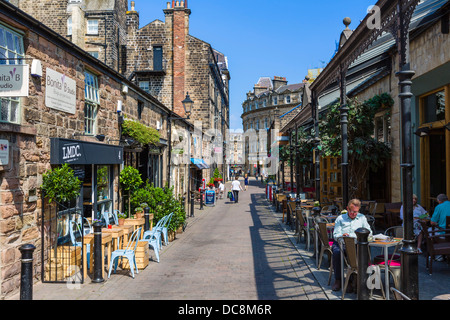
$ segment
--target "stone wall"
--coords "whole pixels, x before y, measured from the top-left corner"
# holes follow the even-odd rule
[[[55,137],[73,139],[73,133],[83,134],[84,130],[84,97],[85,93],[84,72],[87,68],[98,75],[99,82],[100,104],[97,120],[97,133],[107,136],[111,141],[105,140],[105,144],[116,144],[120,134],[116,108],[119,100],[123,101],[123,113],[129,119],[138,119],[137,108],[138,100],[143,102],[144,106],[140,121],[146,125],[156,127],[157,120],[161,122],[161,137],[167,139],[167,110],[161,107],[137,87],[131,86],[126,94],[122,94],[122,83],[127,80],[110,69],[99,67],[94,59],[82,51],[76,51],[54,35],[51,39],[47,39],[31,30],[27,30],[21,25],[5,16],[0,16],[0,20],[6,24],[24,31],[24,45],[27,58],[41,60],[44,77],[30,77],[29,96],[20,99],[21,117],[21,124],[0,123],[0,139],[8,140],[10,144],[10,165],[0,166],[0,300],[18,291],[20,282],[20,246],[26,243],[31,243],[37,248],[34,254],[34,276],[36,281],[40,280],[41,254],[41,223],[42,207],[39,188],[42,183],[42,176],[50,167],[50,138]],[[67,76],[76,82],[76,110],[74,115],[46,107],[45,103],[46,81],[46,68],[50,68]],[[94,137],[76,137],[80,140],[97,142]],[[118,184],[117,174],[114,178],[114,188],[117,192]]]

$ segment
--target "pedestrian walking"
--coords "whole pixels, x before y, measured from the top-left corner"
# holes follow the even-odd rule
[[[249,175],[245,174],[244,181],[245,187],[245,191],[247,191],[248,185],[248,176]]]
[[[223,195],[225,191],[225,187],[222,181],[220,181],[219,186],[219,196],[221,200],[223,197]]]
[[[234,181],[232,182],[231,189],[232,189],[235,201],[235,203],[238,203],[238,198],[239,192],[240,190],[244,191],[239,181],[238,180],[238,176],[236,176]]]

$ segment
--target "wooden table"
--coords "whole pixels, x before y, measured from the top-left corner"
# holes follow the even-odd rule
[[[399,245],[401,244],[403,239],[401,238],[395,238],[391,241],[387,240],[376,240],[369,242],[369,247],[378,247],[383,249],[384,253],[384,257],[385,277],[385,283],[386,299],[389,300],[390,289],[389,286],[389,275],[388,250],[390,247],[394,247]]]
[[[143,227],[145,223],[145,218],[133,219],[128,218],[127,220],[126,218],[124,224],[126,225],[130,225],[134,227],[134,229],[133,231],[137,230],[139,227]],[[143,234],[143,230],[141,230],[141,232],[139,236],[138,235],[138,240],[141,240]]]
[[[118,225],[116,226],[114,226],[114,227],[122,229],[124,234],[123,233],[122,249],[124,249],[128,243],[129,238],[133,232],[134,230],[134,226],[132,225],[121,225],[123,226]]]
[[[117,226],[112,226],[112,228],[111,229],[107,228],[102,228],[102,233],[110,233],[112,237],[113,241],[113,243],[114,251],[123,247],[120,245],[120,240],[122,237],[122,242],[123,244],[124,230],[124,229]]]
[[[84,235],[83,240],[83,268],[84,278],[88,277],[87,276],[87,245],[90,244],[90,273],[93,273],[94,259],[94,233]],[[105,276],[105,269],[103,264],[104,258],[103,260],[104,254],[104,248],[107,247],[108,253],[108,268],[110,263],[111,253],[112,233],[102,233],[102,272],[104,278]]]

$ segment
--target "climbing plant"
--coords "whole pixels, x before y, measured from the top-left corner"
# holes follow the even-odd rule
[[[158,143],[160,138],[160,132],[154,128],[146,126],[139,122],[125,119],[122,125],[122,133],[124,136],[128,136],[132,138],[142,144],[145,145],[149,144],[154,145]]]
[[[364,190],[364,186],[370,169],[375,172],[384,165],[391,155],[391,151],[389,145],[374,138],[375,123],[374,122],[375,114],[380,110],[390,107],[395,103],[388,93],[375,96],[361,104],[356,98],[348,100],[348,146],[349,168],[349,193],[350,197],[360,196]],[[322,156],[327,156],[340,157],[342,153],[340,117],[340,105],[339,102],[330,106],[328,112],[322,118],[319,125]]]

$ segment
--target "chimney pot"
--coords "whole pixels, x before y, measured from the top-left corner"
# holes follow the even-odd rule
[[[135,11],[135,1],[131,1],[131,11]]]

